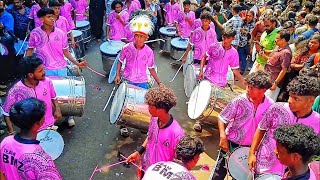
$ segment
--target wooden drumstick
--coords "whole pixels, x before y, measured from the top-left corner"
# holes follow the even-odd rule
[[[111,93],[106,104],[105,105],[103,109],[103,111],[105,111],[107,107],[110,102],[114,92],[116,88],[116,84],[113,88]]]
[[[183,66],[185,64],[181,64],[181,65],[177,71],[174,76],[169,82],[173,82],[180,70]]]

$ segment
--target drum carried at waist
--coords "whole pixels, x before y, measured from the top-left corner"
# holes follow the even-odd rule
[[[63,116],[76,116],[80,117],[83,115],[86,99],[85,79],[81,76],[77,77],[73,76],[63,77],[49,76],[49,77],[52,81],[54,88],[56,92],[56,97]]]
[[[72,33],[76,44],[75,48],[72,48],[75,54],[76,59],[80,59],[85,57],[85,46],[83,40],[83,33],[81,31],[77,30],[72,30]],[[69,46],[71,47],[71,42],[69,42]]]
[[[76,21],[76,29],[80,31],[82,31],[83,35],[83,43],[88,43],[91,39],[91,32],[90,28],[91,29],[89,21],[85,21],[86,20],[82,21]]]
[[[175,37],[176,33],[176,28],[172,26],[167,26],[169,27],[161,27],[159,30],[160,34],[160,38],[165,40],[165,42],[160,41],[160,50],[165,51],[163,52],[170,53],[171,51],[171,44],[170,44],[173,37]]]
[[[206,80],[202,80],[194,89],[191,94],[188,104],[188,116],[192,119],[196,119],[206,123],[212,124],[216,124],[215,118],[218,114],[216,113],[220,111],[238,95],[245,91],[238,88],[232,90],[229,86],[222,88],[218,87],[212,84]]]
[[[121,50],[125,43],[121,41],[117,41],[112,40],[105,42],[100,45],[101,58],[102,60],[103,70],[106,72],[110,72],[111,69],[115,59]]]
[[[248,163],[248,159],[249,155],[250,147],[239,147],[232,151],[233,152],[229,155],[227,163],[227,168],[232,178],[239,180],[246,180],[250,179],[247,177],[252,177],[252,174],[249,169]]]
[[[184,54],[188,46],[189,42],[189,38],[185,38],[177,37],[171,40],[171,46],[170,57],[173,59],[177,60],[181,58]]]
[[[125,83],[121,83],[119,87],[114,96],[111,107],[110,112],[110,124],[126,125],[126,126],[146,131],[148,130],[148,128],[151,116],[148,109],[148,105],[145,102],[145,95],[148,90],[132,85]]]
[[[38,132],[36,140],[40,141],[40,145],[43,149],[52,159],[53,160],[57,159],[62,153],[64,148],[64,141],[61,135],[57,132],[53,130],[43,130],[39,132]]]

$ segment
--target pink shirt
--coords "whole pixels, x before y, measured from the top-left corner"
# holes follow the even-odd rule
[[[170,24],[174,23],[174,22],[178,17],[178,13],[180,10],[179,4],[177,3],[173,4],[173,6],[170,2],[166,4],[164,8],[165,13],[165,17],[166,23],[172,23]]]
[[[124,7],[123,8],[127,10],[128,14],[130,15],[135,11],[141,9],[141,6],[139,1],[137,0],[132,0],[132,1],[129,7],[128,8],[124,2]]]
[[[89,6],[86,0],[77,0],[79,1],[73,0],[73,4],[74,2],[73,6],[75,11],[76,16],[76,20],[82,21],[80,20],[86,20],[87,18],[86,14],[86,10],[88,7]]]
[[[54,28],[54,30],[50,33],[49,37],[46,32],[41,29],[41,27],[37,27],[31,31],[29,40],[28,45],[29,48],[35,48],[37,55],[43,62],[45,68],[51,70],[56,70],[64,68],[67,66],[67,62],[64,58],[63,51],[63,49],[68,49],[68,45],[67,34],[58,28]]]
[[[178,23],[178,27],[182,37],[190,37],[191,31],[193,30],[193,26],[195,19],[195,13],[192,11],[186,13],[183,11],[179,11],[178,14],[178,18],[174,21]],[[190,26],[189,22],[185,21],[186,17],[192,22],[192,26]]]
[[[54,124],[55,120],[53,116],[52,103],[52,99],[56,99],[56,93],[51,80],[47,78],[46,77],[44,81],[39,81],[38,85],[34,89],[27,86],[21,81],[18,81],[10,90],[7,97],[3,108],[6,116],[9,116],[9,113],[12,106],[17,102],[24,99],[32,97],[39,99],[45,102],[46,106],[45,119],[43,124],[40,128],[39,131],[40,131]]]
[[[6,176],[6,180],[33,179],[40,179],[63,180],[59,172],[50,156],[45,152],[39,144],[40,142],[36,140],[30,140],[21,138],[18,134],[14,136],[9,136],[4,138],[0,145],[0,154],[1,158],[0,167],[0,171]]]
[[[276,142],[273,136],[274,131],[280,126],[285,125],[290,125],[294,124],[299,123],[312,127],[317,134],[320,135],[320,116],[317,112],[313,111],[305,117],[301,118],[296,117],[294,113],[291,111],[288,103],[275,103],[268,110],[259,124],[259,128],[262,130],[267,130],[263,140],[261,141],[261,145],[257,151],[256,156],[257,154],[257,173],[273,173],[277,174],[282,175],[284,174],[285,166],[281,164],[274,153],[274,151],[276,148]]]
[[[74,21],[72,17],[72,12],[74,9],[71,4],[72,3],[66,2],[65,2],[63,6],[60,7],[60,15],[66,18],[69,24],[69,26],[71,30],[74,29],[75,29],[75,25]]]
[[[56,25],[54,26],[60,29],[66,34],[70,33],[71,31],[71,27],[70,29],[69,23],[65,17],[61,16],[59,16],[57,20],[56,20],[54,25]]]
[[[208,55],[207,61],[208,59],[208,64],[204,73],[205,78],[209,80],[212,83],[220,87],[223,87],[227,85],[227,81],[228,65],[229,67],[230,65],[231,69],[235,69],[239,68],[239,58],[237,50],[233,47],[227,50],[223,48],[221,43],[212,43],[206,53],[207,57]]]
[[[205,54],[208,50],[211,44],[217,42],[216,32],[210,26],[209,30],[205,31],[203,30],[201,26],[196,29],[195,29],[191,35],[190,39],[190,43],[194,45],[194,59],[199,60],[201,60]]]
[[[200,18],[199,18],[195,20],[194,23],[193,29],[197,29],[197,28],[202,26],[202,22]],[[213,29],[215,32],[215,26],[213,22],[212,21],[209,25],[211,29]]]
[[[35,28],[38,27],[40,27],[42,24],[41,20],[39,20],[41,19],[37,17],[37,13],[41,8],[39,4],[36,4],[32,6],[30,11],[29,18],[29,19],[33,19],[35,24]]]
[[[273,100],[265,96],[265,97],[262,103],[258,105],[257,109],[255,111],[254,105],[248,98],[247,94],[241,94],[232,100],[232,102],[227,105],[221,112],[218,117],[221,121],[228,125],[225,130],[228,140],[237,144],[242,145],[246,145],[251,146],[254,135],[260,121],[261,121],[265,111],[274,103]]]
[[[130,26],[128,23],[124,28],[124,32],[125,36],[124,36],[129,42],[133,42],[134,40],[134,35],[130,28]]]
[[[109,26],[110,30],[110,39],[115,40],[120,40],[125,37],[125,29],[124,31],[125,26],[118,20],[116,18],[117,13],[113,10],[109,15],[108,17],[107,24]],[[123,11],[119,13],[120,17],[121,18],[123,22],[127,24],[129,21],[129,15],[127,11],[125,10],[123,10]]]
[[[130,82],[135,83],[144,83],[148,82],[148,77],[146,72],[148,67],[149,68],[154,68],[155,66],[154,58],[154,54],[152,50],[149,46],[145,45],[144,46],[141,50],[136,49],[134,43],[135,42],[131,42],[123,46],[123,47],[120,53],[120,57],[119,59],[121,63],[124,63],[124,59],[125,61],[125,66],[123,72],[123,77]]]
[[[179,141],[184,135],[184,131],[183,130],[177,121],[172,118],[171,119],[169,123],[164,127],[160,129],[158,125],[158,118],[154,117],[151,117],[148,132],[148,142],[147,144],[145,153],[143,154],[142,163],[142,169],[146,169],[153,164],[162,161],[171,161],[174,159],[175,155],[175,148]]]

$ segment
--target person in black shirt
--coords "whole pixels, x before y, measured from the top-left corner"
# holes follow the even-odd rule
[[[195,15],[196,19],[200,18],[201,12],[203,7],[205,7],[205,6],[208,2],[208,0],[201,0],[200,3],[200,7],[197,8],[195,12]]]
[[[103,36],[103,20],[105,13],[106,8],[105,6],[105,2],[100,0],[90,0],[89,7],[89,19],[91,30],[92,35],[96,38],[98,42],[101,42],[102,34]]]

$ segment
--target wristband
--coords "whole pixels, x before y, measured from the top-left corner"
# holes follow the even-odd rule
[[[141,155],[145,152],[146,148],[142,146],[140,146],[137,148],[137,152]]]

